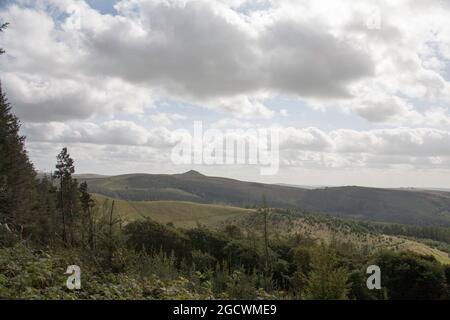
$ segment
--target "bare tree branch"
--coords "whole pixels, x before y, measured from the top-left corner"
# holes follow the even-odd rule
[[[4,24],[0,25],[0,32],[3,32],[5,28],[6,29],[8,27],[9,23],[5,22],[7,23],[2,23]],[[1,49],[0,47],[0,55],[4,54],[5,52],[2,47]]]

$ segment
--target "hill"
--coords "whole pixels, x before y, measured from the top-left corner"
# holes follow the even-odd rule
[[[409,238],[393,234],[387,235],[370,223],[357,221],[324,215],[314,215],[277,210],[269,216],[269,232],[272,237],[299,236],[327,242],[337,242],[341,245],[352,246],[360,250],[366,250],[368,254],[378,250],[405,251],[412,251],[424,255],[431,255],[444,264],[450,264],[449,254],[436,247],[439,245],[449,252],[450,245],[436,242],[432,244],[424,243],[423,239]],[[115,212],[123,218],[125,224],[145,218],[149,218],[160,223],[166,224],[170,223],[179,228],[188,229],[197,227],[201,225],[211,229],[224,230],[227,225],[237,225],[249,237],[262,238],[262,217],[255,210],[217,205],[172,201],[137,201],[115,200]],[[94,198],[101,205],[105,203],[111,205],[112,199],[95,193]]]
[[[343,246],[347,248],[355,248],[356,250],[365,252],[369,255],[376,251],[389,250],[398,252],[403,251],[411,251],[420,254],[434,257],[443,264],[450,264],[449,251],[450,253],[450,245],[448,242],[430,241],[429,239],[420,237],[407,237],[395,232],[388,234],[383,233],[386,230],[377,223],[370,222],[324,215],[318,215],[307,213],[302,213],[290,212],[282,210],[275,210],[269,217],[269,233],[277,235],[302,237],[315,239],[317,242],[324,241],[329,243],[333,242],[336,247]],[[231,220],[226,223],[238,225],[245,230],[262,233],[262,220],[254,213]]]
[[[226,206],[177,201],[137,201],[115,200],[115,209],[126,222],[131,222],[138,219],[145,218],[150,218],[161,223],[172,223],[177,227],[182,227],[186,228],[195,227],[200,224],[209,227],[213,227],[218,225],[227,220],[239,217],[243,217],[255,211],[253,210]],[[98,194],[94,194],[94,198],[100,205],[108,201],[111,203],[112,199],[106,197]]]
[[[195,171],[190,171],[183,174],[168,175],[160,174],[134,174],[106,177],[85,177],[92,192],[119,199],[141,201],[186,201],[207,204],[214,204],[241,207],[254,207],[260,204],[263,194],[267,197],[270,207],[298,209],[307,212],[317,212],[370,220],[405,224],[450,226],[450,193],[441,191],[386,189],[350,186],[346,187],[330,187],[319,189],[304,189],[296,187],[248,182],[225,178],[205,176]]]

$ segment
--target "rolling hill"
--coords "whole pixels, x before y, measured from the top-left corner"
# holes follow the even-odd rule
[[[279,213],[276,209],[269,217],[269,234],[276,237],[290,235],[304,236],[324,242],[338,241],[342,244],[353,246],[369,251],[383,250],[404,251],[412,251],[420,254],[433,256],[443,264],[450,264],[450,259],[447,253],[432,245],[425,243],[420,239],[413,239],[397,235],[387,235],[374,229],[370,224],[362,223],[352,220],[324,215],[318,215],[291,213],[281,210]],[[115,200],[114,212],[121,217],[124,224],[146,218],[165,224],[170,223],[179,228],[194,228],[200,225],[209,228],[222,230],[228,225],[235,225],[240,227],[246,235],[251,234],[261,239],[263,231],[262,217],[253,209],[246,209],[221,205],[203,204],[180,201],[141,201]],[[94,198],[98,204],[105,205],[109,208],[113,199],[94,193]],[[449,246],[444,244],[445,249]]]
[[[217,177],[209,177],[194,171],[190,171],[183,174],[168,175],[164,174],[132,174],[108,177],[86,176],[78,179],[87,181],[91,192],[118,199],[141,201],[186,201],[207,204],[214,204],[241,207],[253,207],[259,205],[264,194],[267,198],[270,206],[280,208],[293,208],[305,211],[331,214],[376,221],[399,223],[405,224],[450,226],[450,193],[442,191],[407,189],[387,189],[356,187],[330,187],[319,189],[304,189],[297,187],[249,182]]]
[[[195,171],[190,171],[183,174],[168,175],[158,174],[134,174],[106,177],[84,177],[80,180],[87,180],[91,192],[118,199],[140,201],[186,201],[205,204],[213,204],[240,207],[254,207],[259,205],[264,194],[266,196],[270,207],[298,209],[307,212],[325,213],[329,214],[376,221],[391,222],[405,224],[450,226],[450,193],[441,191],[388,189],[357,187],[330,187],[319,189],[304,189],[296,187],[248,182],[225,178],[205,176]]]
[[[209,227],[215,227],[228,220],[238,218],[242,218],[249,214],[254,212],[254,210],[234,207],[210,204],[202,204],[190,202],[178,201],[139,201],[115,200],[115,210],[122,218],[126,222],[130,222],[138,219],[149,218],[161,223],[172,223],[177,227],[182,227],[186,228],[195,227],[200,224]],[[112,199],[98,194],[94,194],[94,198],[100,205],[108,201],[111,203]]]

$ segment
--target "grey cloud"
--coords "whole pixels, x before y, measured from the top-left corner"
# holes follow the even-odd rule
[[[24,133],[31,142],[81,143],[104,145],[114,145],[145,146],[159,148],[167,148],[174,145],[176,141],[172,136],[171,132],[163,127],[159,127],[148,129],[129,121],[124,121],[114,120],[98,124],[87,122],[74,122],[66,124],[59,122],[27,124],[24,125]]]
[[[340,168],[347,167],[353,167],[380,168],[394,166],[409,166],[413,168],[449,168],[450,162],[450,131],[427,128],[417,129],[404,128],[361,131],[349,130],[335,130],[327,133],[317,128],[298,128],[288,127],[280,129],[280,162],[285,166]],[[148,129],[127,121],[109,121],[101,124],[89,123],[75,123],[67,124],[55,122],[46,124],[26,124],[24,128],[30,144],[37,145],[44,143],[61,144],[70,144],[83,149],[83,145],[93,145],[104,146],[105,158],[110,150],[114,151],[113,159],[123,160],[120,155],[122,151],[126,153],[130,150],[138,150],[130,147],[157,150],[161,158],[167,158],[170,153],[170,149],[178,142],[172,132],[163,127]],[[40,150],[33,150],[33,154],[38,154]]]
[[[16,114],[23,121],[37,122],[60,121],[68,119],[72,120],[81,119],[85,119],[91,116],[96,105],[90,103],[82,93],[78,94],[66,94],[63,96],[53,97],[50,99],[43,101],[24,101],[21,95],[17,94],[13,88],[6,82],[6,89],[9,99],[14,102],[13,106]]]
[[[367,131],[341,130],[336,130],[330,133],[330,137],[334,140],[337,152],[344,153],[363,153],[383,155],[428,157],[433,156],[450,156],[450,131],[428,128],[420,128],[416,129],[406,128],[399,128],[395,129],[383,129]]]
[[[108,28],[98,33],[87,34],[85,39],[87,48],[92,51],[86,62],[90,70],[110,75],[120,76],[127,80],[140,83],[144,82],[161,87],[170,93],[202,99],[248,94],[261,90],[266,90],[303,96],[326,97],[348,97],[347,84],[373,74],[372,62],[366,53],[355,49],[349,44],[337,39],[320,28],[308,27],[300,22],[291,21],[287,22],[279,21],[269,25],[256,36],[247,30],[250,26],[234,24],[227,20],[225,16],[217,13],[212,6],[208,6],[203,3],[187,2],[184,6],[162,3],[142,2],[139,13],[139,21],[145,35],[137,36],[132,21],[122,19],[111,23]]]
[[[262,50],[264,54],[264,67],[267,73],[269,87],[276,88],[282,92],[306,96],[326,98],[349,97],[350,95],[346,87],[351,82],[361,78],[373,75],[373,64],[369,57],[364,53],[353,48],[349,44],[337,39],[328,33],[294,21],[280,21],[267,28],[267,32],[262,37]]]
[[[187,2],[185,7],[174,5],[146,3],[142,3],[139,18],[146,36],[135,36],[130,18],[112,22],[105,31],[86,37],[86,46],[90,51],[90,56],[86,61],[91,71],[118,76],[133,82],[146,83],[160,87],[171,93],[200,98],[208,98],[256,90],[259,86],[255,81],[257,69],[254,65],[258,58],[253,51],[251,37],[244,31],[239,29],[214,12],[209,6],[202,3]]]
[[[384,156],[433,157],[450,157],[450,131],[428,128],[413,129],[409,128],[385,129],[361,131],[340,129],[332,131],[328,133],[314,127],[304,128],[278,127],[280,140],[280,149],[287,152],[308,151],[323,153],[333,153],[341,155],[362,154]],[[176,137],[171,130],[161,127],[148,129],[129,121],[122,121],[114,120],[101,123],[75,122],[67,124],[59,122],[55,122],[44,124],[25,124],[24,133],[29,136],[28,140],[36,142],[61,142],[145,146],[165,148],[169,148],[177,143]]]
[[[6,17],[17,21],[18,28],[11,26],[6,42],[11,55],[1,69],[23,73],[21,91],[15,91],[18,83],[9,78],[4,81],[18,114],[26,121],[57,121],[88,118],[100,114],[109,116],[124,110],[135,111],[150,101],[149,90],[156,90],[162,94],[184,99],[196,105],[246,117],[271,117],[272,113],[255,96],[262,92],[320,98],[349,97],[348,85],[361,78],[373,75],[373,63],[367,54],[353,48],[351,44],[334,37],[325,29],[299,21],[284,21],[281,17],[259,29],[233,10],[211,3],[189,1],[182,5],[176,2],[137,1],[138,10],[131,13],[126,10],[119,11],[121,16],[103,16],[86,6],[81,6],[81,29],[69,28],[42,12],[13,6],[5,12]],[[116,99],[98,99],[99,94],[113,95],[119,89],[134,98],[132,86],[147,90],[147,96],[131,102],[125,107],[117,106]],[[40,99],[22,99],[35,85],[33,77],[38,77],[53,84],[47,90],[52,93]],[[104,87],[110,79],[120,79],[126,89]],[[21,19],[29,19],[27,23],[21,23]],[[42,24],[42,29],[33,27]],[[40,50],[30,50],[35,46]],[[126,104],[123,98],[119,103]]]

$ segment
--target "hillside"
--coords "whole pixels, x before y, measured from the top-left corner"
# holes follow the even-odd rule
[[[291,213],[282,210],[272,213],[269,217],[269,233],[273,236],[300,236],[314,239],[318,242],[322,241],[331,242],[338,242],[342,245],[353,246],[360,250],[366,250],[368,254],[378,250],[411,251],[425,255],[431,255],[444,264],[450,264],[448,253],[426,244],[417,239],[406,238],[398,235],[386,235],[379,231],[373,230],[372,225],[332,216]],[[149,218],[163,224],[171,223],[176,227],[187,229],[196,227],[200,225],[213,229],[223,230],[227,225],[235,225],[240,227],[247,236],[253,235],[258,238],[262,235],[262,222],[261,217],[255,210],[216,205],[174,201],[137,201],[115,200],[115,212],[122,217],[125,224],[145,218]],[[95,193],[94,197],[98,204],[104,204],[111,205],[112,199]]]
[[[177,227],[182,227],[186,228],[195,227],[200,224],[210,227],[214,227],[227,220],[245,216],[255,211],[253,210],[226,206],[177,201],[137,201],[115,200],[115,210],[123,218],[125,222],[131,222],[138,219],[145,218],[149,218],[161,223],[172,223]],[[111,203],[112,199],[106,197],[95,193],[94,198],[100,205],[108,201]]]
[[[365,252],[369,255],[375,251],[390,250],[399,252],[404,251],[412,251],[424,255],[429,255],[434,257],[443,264],[450,264],[450,260],[449,256],[450,246],[448,243],[431,242],[426,239],[406,237],[398,234],[384,234],[381,229],[377,228],[377,224],[373,223],[324,215],[301,214],[277,210],[269,216],[269,232],[276,235],[282,234],[284,236],[295,235],[298,237],[311,238],[317,241],[334,242],[336,246],[343,246]],[[251,230],[262,233],[262,221],[255,213],[231,220],[226,223],[239,225],[246,230]]]
[[[295,187],[248,182],[225,178],[205,176],[195,171],[190,171],[186,173],[171,175],[134,174],[106,177],[82,177],[88,182],[91,192],[97,193],[118,199],[142,201],[153,201],[157,200],[172,201],[185,201],[208,204],[215,204],[242,207],[253,207],[259,205],[264,194],[267,198],[270,206],[280,208],[293,208],[309,212],[316,212],[364,219],[368,220],[420,225],[431,225],[450,226],[450,193],[440,191],[385,189],[357,187],[331,187],[319,189],[304,189]]]

